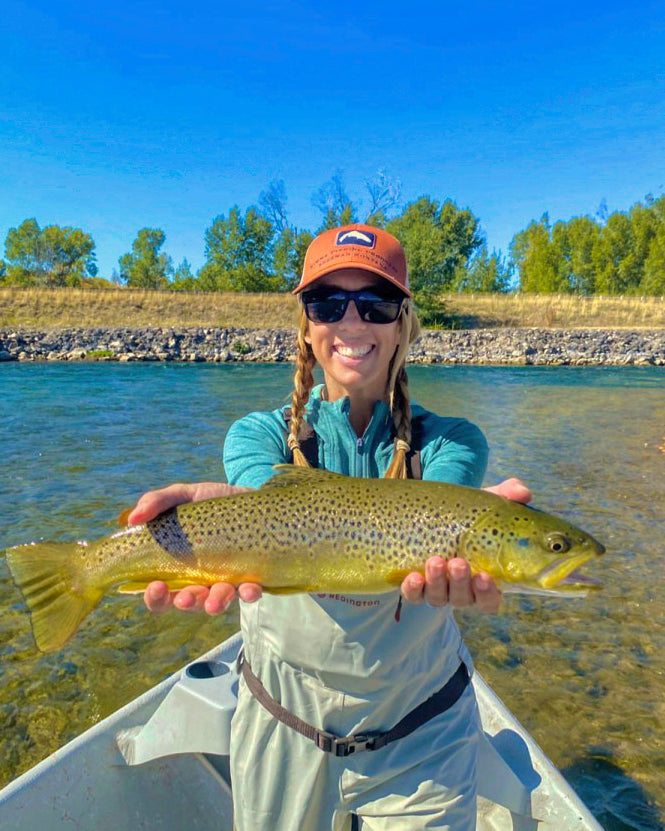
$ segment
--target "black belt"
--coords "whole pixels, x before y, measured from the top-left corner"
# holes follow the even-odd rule
[[[441,689],[406,715],[391,729],[385,732],[368,732],[342,737],[314,727],[282,707],[267,691],[260,680],[254,675],[241,650],[239,657],[239,667],[249,690],[268,712],[280,721],[312,741],[323,751],[338,756],[347,756],[362,750],[375,751],[396,740],[405,737],[437,715],[446,711],[457,702],[470,680],[469,672],[462,662],[455,673]]]

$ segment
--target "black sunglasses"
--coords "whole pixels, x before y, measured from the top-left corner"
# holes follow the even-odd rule
[[[338,288],[331,288],[327,290],[320,289],[302,293],[302,299],[306,314],[309,320],[316,323],[334,323],[342,320],[351,301],[355,303],[360,318],[365,322],[379,324],[393,323],[399,316],[404,299],[403,295],[393,294],[385,295],[370,289],[363,289],[355,291],[348,291]]]

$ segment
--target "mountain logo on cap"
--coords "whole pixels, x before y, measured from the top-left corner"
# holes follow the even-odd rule
[[[338,233],[335,244],[338,246],[345,245],[359,245],[371,248],[375,247],[376,235],[371,232],[365,232],[357,230],[350,230]]]

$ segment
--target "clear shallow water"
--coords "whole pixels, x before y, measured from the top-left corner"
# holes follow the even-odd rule
[[[536,505],[568,517],[601,538],[609,552],[594,570],[606,583],[603,592],[584,600],[507,599],[499,616],[459,615],[478,668],[577,788],[607,829],[659,829],[665,817],[665,610],[663,570],[665,563],[665,454],[658,449],[665,441],[665,372],[652,368],[533,368],[413,367],[410,371],[412,393],[424,405],[443,413],[467,416],[484,428],[492,448],[487,484],[513,474],[521,477],[533,488]],[[114,527],[114,518],[146,489],[175,481],[221,478],[221,446],[230,423],[249,410],[276,407],[290,395],[291,366],[134,364],[9,364],[0,366],[0,548],[39,538],[70,539],[101,536]],[[107,598],[62,653],[44,656],[34,650],[24,609],[0,558],[0,778],[3,783],[237,628],[236,611],[221,620],[173,613],[161,618],[150,615],[135,598]]]

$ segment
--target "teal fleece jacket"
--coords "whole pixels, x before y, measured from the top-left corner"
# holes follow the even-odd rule
[[[381,478],[392,460],[393,448],[392,421],[387,403],[376,401],[370,422],[362,437],[358,438],[349,421],[349,398],[331,402],[321,399],[323,385],[313,388],[306,410],[306,418],[318,435],[319,468],[348,475],[371,478]],[[488,449],[484,436],[478,428],[464,419],[438,416],[413,403],[412,408],[412,423],[418,428],[423,479],[480,487],[486,469]],[[229,484],[258,487],[273,475],[273,465],[290,461],[291,454],[287,446],[287,431],[282,409],[252,413],[234,423],[228,433],[224,448],[224,465]]]

